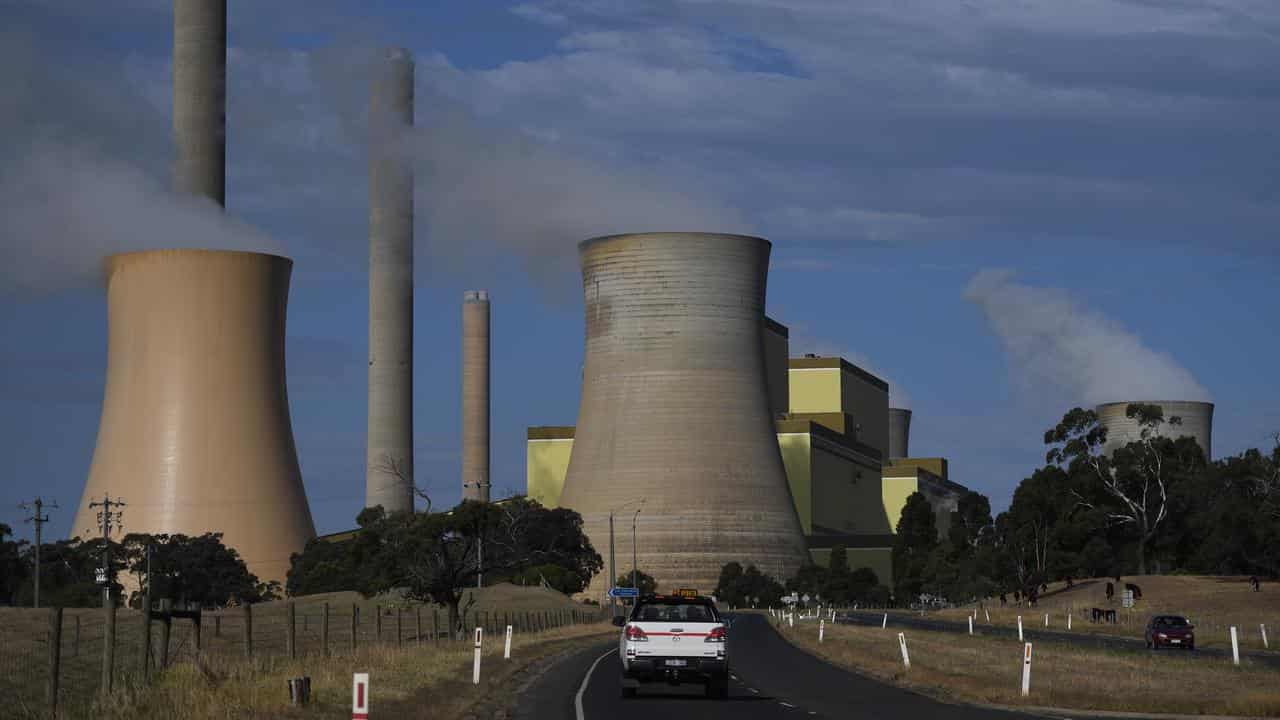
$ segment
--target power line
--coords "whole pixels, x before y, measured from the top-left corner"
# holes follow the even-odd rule
[[[34,523],[35,533],[35,567],[33,601],[33,607],[38,609],[40,605],[40,582],[41,560],[42,526],[50,520],[49,516],[41,512],[45,506],[56,509],[60,507],[55,503],[46,506],[42,498],[37,496],[32,503],[22,503],[18,506],[26,511],[34,508],[34,514],[23,521]]]

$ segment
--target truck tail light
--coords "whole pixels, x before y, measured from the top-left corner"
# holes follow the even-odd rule
[[[727,630],[723,625],[712,629],[703,642],[714,643],[723,643],[727,641]]]
[[[630,642],[647,642],[648,640],[647,634],[639,627],[634,625],[628,625],[625,630],[626,640]]]

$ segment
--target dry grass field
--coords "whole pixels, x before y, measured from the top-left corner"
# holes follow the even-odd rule
[[[329,605],[329,645],[332,656],[351,657],[353,607],[358,608],[355,653],[417,645],[419,622],[424,643],[435,643],[442,649],[449,648],[446,610],[439,606],[411,604],[398,597],[382,596],[366,599],[355,593],[332,593],[295,598],[296,653],[301,657],[320,655],[324,606]],[[43,707],[48,673],[48,610],[0,608],[0,698],[14,698],[30,707]],[[554,613],[563,623],[574,610],[577,622],[595,620],[598,607],[579,605],[560,593],[538,587],[521,587],[502,584],[476,590],[466,617],[469,628],[481,623],[495,636],[508,621],[519,630],[535,631],[552,624]],[[96,608],[64,609],[61,649],[62,660],[60,704],[69,708],[85,705],[101,687],[105,627],[103,611]],[[212,663],[223,659],[229,668],[244,662],[244,613],[236,608],[203,614],[201,641],[203,653]],[[287,601],[256,604],[251,612],[254,659],[279,658],[287,654]],[[119,687],[135,682],[142,668],[142,615],[136,610],[118,609],[114,684]],[[189,621],[175,620],[172,626],[169,651],[172,663],[191,661],[195,648],[193,628]],[[153,638],[159,639],[159,626],[153,623]]]
[[[1241,648],[1245,650],[1263,650],[1260,626],[1266,624],[1270,649],[1280,651],[1280,582],[1263,582],[1260,592],[1253,592],[1244,577],[1169,576],[1123,576],[1114,599],[1109,602],[1104,594],[1108,578],[1079,580],[1069,589],[1063,582],[1051,583],[1034,608],[1014,607],[999,607],[999,598],[985,600],[984,610],[978,613],[979,622],[984,624],[989,611],[992,624],[1014,626],[1018,615],[1022,615],[1025,628],[1044,628],[1044,614],[1049,613],[1051,629],[1066,630],[1066,613],[1073,612],[1072,631],[1109,634],[1141,638],[1148,618],[1156,614],[1179,614],[1188,617],[1196,627],[1198,647],[1230,647],[1229,627],[1237,626]],[[1120,595],[1124,583],[1133,583],[1142,588],[1143,596],[1132,609],[1122,608]],[[1094,607],[1117,610],[1119,624],[1090,623],[1090,609]],[[962,621],[975,606],[935,612],[930,616]]]
[[[1228,659],[1189,656],[1173,652],[1153,654],[1109,651],[1049,641],[1034,642],[1030,696],[1020,697],[1023,646],[1015,640],[945,632],[905,630],[911,664],[910,670],[904,670],[897,629],[838,625],[825,627],[825,642],[818,643],[818,628],[814,620],[779,629],[791,641],[841,667],[950,700],[1003,705],[1045,706],[1095,710],[1280,717],[1280,672],[1245,659],[1238,668]]]

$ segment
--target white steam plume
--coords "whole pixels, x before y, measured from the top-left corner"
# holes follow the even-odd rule
[[[1106,402],[1133,400],[1167,400],[1208,401],[1210,396],[1189,371],[1167,354],[1148,348],[1137,336],[1113,320],[1079,305],[1063,290],[1028,286],[1015,282],[1013,272],[1005,270],[982,270],[969,282],[964,298],[980,306],[994,332],[999,336],[1010,359],[1014,375],[1028,389],[1049,387],[1064,394],[1068,402],[1094,405]]]

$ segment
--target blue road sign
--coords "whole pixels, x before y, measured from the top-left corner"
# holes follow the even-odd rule
[[[638,597],[638,589],[627,587],[614,587],[609,590],[608,595],[614,598],[633,598]]]

